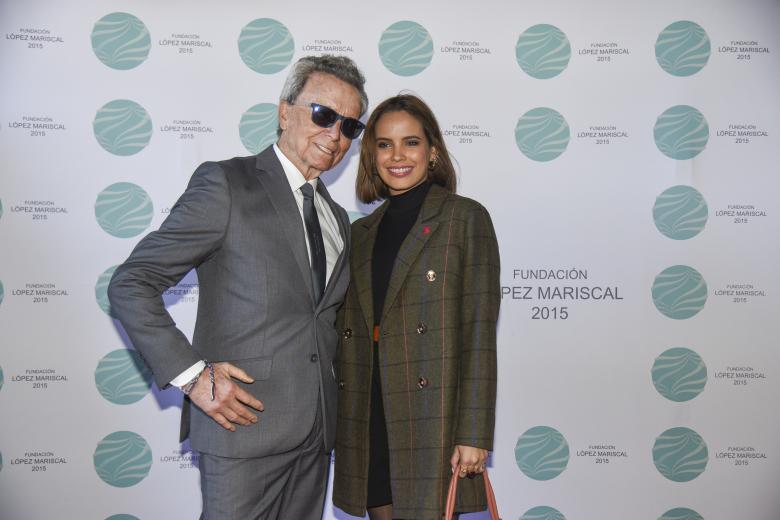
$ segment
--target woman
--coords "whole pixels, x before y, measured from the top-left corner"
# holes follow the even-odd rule
[[[451,471],[475,478],[460,481],[457,511],[480,511],[486,506],[481,475],[493,440],[496,380],[496,324],[500,300],[499,255],[494,231],[488,212],[477,202],[454,194],[457,179],[437,122],[429,107],[416,96],[402,95],[383,101],[370,116],[363,139],[356,188],[361,201],[386,200],[376,211],[352,224],[351,283],[338,323],[342,334],[339,353],[339,402],[333,499],[336,506],[353,515],[363,516],[367,508],[371,520],[407,519],[441,520]]]

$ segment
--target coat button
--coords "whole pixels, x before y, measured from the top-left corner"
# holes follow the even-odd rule
[[[314,363],[316,363],[317,362],[319,358],[317,354],[312,354],[310,358],[310,361]]]
[[[426,324],[422,323],[419,323],[416,329],[416,332],[421,335],[426,333],[427,329],[427,328]]]
[[[352,329],[348,328],[345,328],[343,332],[343,338],[346,339],[350,339],[352,336]]]
[[[427,387],[429,383],[426,377],[422,376],[420,376],[417,383],[417,387],[420,389]]]
[[[345,384],[344,380],[340,380],[338,383],[338,387],[341,391],[342,390],[345,388]]]
[[[436,280],[436,272],[432,270],[428,270],[426,274],[426,277],[427,281],[432,282]]]

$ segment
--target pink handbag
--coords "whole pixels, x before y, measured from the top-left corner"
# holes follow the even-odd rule
[[[446,502],[445,513],[445,520],[452,520],[456,501],[459,468],[456,469],[451,478]],[[500,520],[496,501],[492,486],[489,479],[487,469],[482,474],[484,482],[489,512],[491,520]]]

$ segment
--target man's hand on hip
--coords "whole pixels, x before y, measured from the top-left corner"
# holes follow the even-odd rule
[[[219,363],[213,363],[214,377],[214,395],[212,401],[212,387],[208,366],[204,369],[189,395],[192,402],[223,427],[231,431],[235,431],[235,424],[246,426],[257,422],[258,418],[248,407],[261,412],[265,409],[263,403],[233,382],[232,377],[246,383],[251,383],[255,381],[245,371],[227,362]]]

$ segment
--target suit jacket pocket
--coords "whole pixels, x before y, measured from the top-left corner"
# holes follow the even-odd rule
[[[268,356],[264,357],[259,357],[235,360],[225,360],[242,369],[251,377],[256,380],[265,380],[269,378],[271,374],[273,362],[273,356]]]

